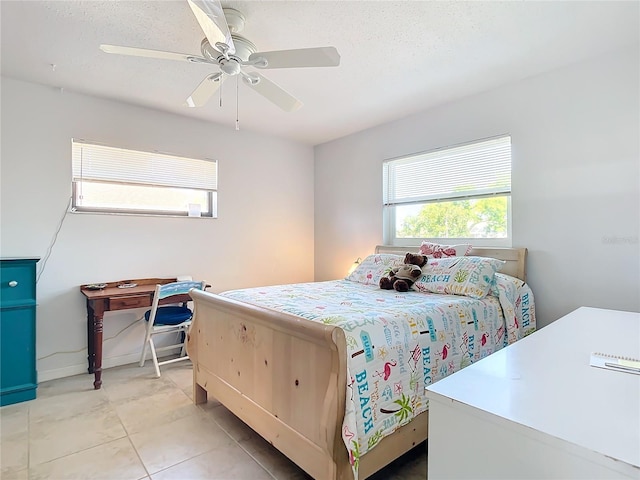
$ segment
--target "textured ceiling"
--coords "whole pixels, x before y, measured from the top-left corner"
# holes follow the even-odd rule
[[[287,114],[239,82],[239,113],[241,129],[273,134],[314,145],[411,114],[439,104],[537,74],[639,41],[640,2],[588,1],[501,2],[495,1],[222,1],[223,5],[243,11],[247,21],[242,34],[263,51],[335,45],[341,55],[340,67],[266,70],[260,72],[305,103],[297,112]],[[236,79],[231,79],[222,85],[222,108],[218,94],[204,107],[190,109],[184,105],[185,100],[206,75],[216,72],[218,67],[163,60],[110,55],[98,50],[101,43],[198,54],[203,34],[186,1],[15,1],[1,0],[2,75],[212,121],[233,128],[236,116]]]

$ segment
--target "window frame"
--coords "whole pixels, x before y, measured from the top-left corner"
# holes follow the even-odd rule
[[[492,193],[485,193],[477,195],[455,196],[450,197],[442,196],[436,199],[421,201],[400,202],[392,204],[387,204],[387,191],[389,182],[385,182],[386,177],[385,170],[388,164],[415,157],[433,154],[437,152],[445,152],[449,150],[504,138],[509,138],[510,145],[509,149],[510,155],[510,173],[513,174],[511,134],[503,134],[492,137],[485,138],[459,144],[438,148],[392,158],[383,161],[383,243],[387,245],[412,247],[424,241],[445,244],[471,243],[476,246],[512,247],[512,181],[510,180],[508,192]],[[502,238],[474,237],[417,237],[405,238],[396,236],[396,208],[403,205],[426,205],[430,203],[441,203],[459,200],[488,198],[493,197],[507,197],[507,214],[506,237]]]
[[[71,177],[72,189],[71,201],[69,209],[71,213],[90,214],[125,215],[163,217],[217,218],[218,166],[218,160],[188,157],[165,152],[142,150],[136,150],[128,148],[116,147],[98,142],[72,138],[71,144],[72,150],[72,173]],[[76,164],[75,151],[76,145],[84,145],[91,147],[106,148],[116,150],[125,155],[129,152],[132,154],[153,155],[161,156],[171,162],[178,162],[182,159],[192,162],[208,162],[206,169],[214,171],[210,183],[210,188],[193,187],[181,185],[155,184],[140,179],[136,180],[134,175],[128,180],[123,181],[101,178],[82,179],[82,166],[79,177],[76,172]],[[134,188],[138,187],[145,188],[165,188],[174,190],[195,191],[205,192],[206,200],[204,206],[205,210],[196,215],[191,215],[188,208],[182,211],[154,209],[104,207],[79,205],[80,185],[84,180],[87,184],[120,185]],[[176,166],[176,171],[180,168]]]

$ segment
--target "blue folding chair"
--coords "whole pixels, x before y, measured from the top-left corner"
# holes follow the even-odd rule
[[[156,286],[151,309],[144,314],[147,323],[145,339],[140,360],[140,367],[144,365],[148,346],[153,361],[157,377],[161,376],[159,366],[188,359],[186,352],[186,336],[192,320],[193,312],[185,304],[179,305],[158,306],[160,301],[173,296],[188,294],[191,289],[205,290],[206,282],[181,281]],[[176,343],[156,348],[153,339],[154,335],[170,333],[178,335]],[[179,357],[159,362],[157,353],[176,348],[181,347]]]

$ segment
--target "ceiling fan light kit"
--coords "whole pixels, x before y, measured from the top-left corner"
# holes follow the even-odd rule
[[[340,65],[340,56],[335,47],[325,47],[259,52],[253,43],[238,34],[244,29],[245,17],[240,11],[230,8],[223,8],[218,0],[186,0],[205,35],[200,46],[201,55],[196,55],[113,45],[101,45],[100,49],[107,53],[215,65],[221,71],[207,75],[186,100],[187,107],[199,107],[205,105],[220,87],[225,78],[240,75],[246,85],[286,112],[292,112],[303,106],[302,102],[262,75],[256,72],[245,72],[244,67],[264,69],[318,67],[332,67]]]

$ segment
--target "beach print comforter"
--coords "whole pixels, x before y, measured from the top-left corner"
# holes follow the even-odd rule
[[[356,478],[359,458],[374,447],[381,439],[407,423],[428,408],[425,392],[426,386],[510,344],[535,330],[535,315],[532,292],[524,282],[506,275],[496,274],[491,294],[479,300],[463,296],[434,294],[411,291],[403,293],[345,280],[252,288],[225,292],[224,296],[299,316],[310,320],[340,326],[346,334],[348,354],[348,381],[346,409],[342,432]]]

